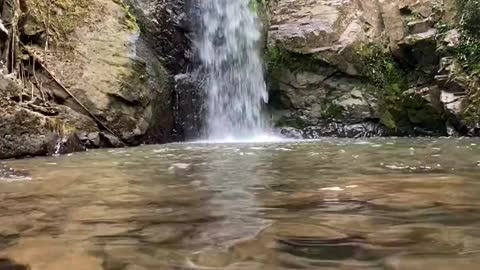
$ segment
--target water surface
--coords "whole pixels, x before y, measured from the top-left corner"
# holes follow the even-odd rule
[[[321,141],[249,144],[175,144],[122,149],[93,151],[66,156],[7,161],[5,165],[18,171],[0,174],[0,254],[0,266],[14,263],[40,270],[61,270],[214,269],[262,270],[277,269],[386,269],[425,270],[478,269],[480,262],[480,139],[387,139],[353,140],[325,139]]]

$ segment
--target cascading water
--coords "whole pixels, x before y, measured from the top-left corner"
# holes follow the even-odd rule
[[[265,120],[262,116],[262,107],[268,100],[268,94],[266,88],[261,61],[258,49],[258,42],[261,37],[258,27],[256,15],[248,7],[249,0],[201,0],[202,24],[201,38],[198,43],[198,47],[201,61],[207,72],[207,80],[205,84],[205,88],[207,99],[207,139],[213,141],[236,140],[254,140],[259,137],[264,137],[267,125]]]

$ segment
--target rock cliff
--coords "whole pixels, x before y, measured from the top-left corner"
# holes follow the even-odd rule
[[[433,1],[413,0],[361,0],[272,0],[257,2],[266,6],[264,15],[267,32],[266,59],[270,82],[272,117],[278,127],[283,128],[283,133],[289,136],[310,138],[326,135],[349,136],[401,135],[478,135],[479,118],[478,101],[480,61],[478,18],[480,14],[480,2],[475,0],[437,0]]]
[[[173,74],[180,73],[188,66],[189,52],[188,30],[182,26],[185,16],[184,1],[152,1],[134,0],[127,2],[120,0],[56,0],[52,1],[34,0],[0,0],[1,27],[0,48],[2,55],[0,82],[0,158],[6,158],[69,152],[90,148],[135,145],[142,143],[164,143],[175,139]]]

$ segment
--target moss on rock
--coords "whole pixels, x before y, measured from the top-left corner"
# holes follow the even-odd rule
[[[407,74],[395,60],[390,52],[379,44],[362,44],[358,45],[355,51],[356,65],[362,76],[366,78],[372,85],[373,94],[380,100],[380,122],[394,133],[400,128],[406,124],[405,115],[402,108],[401,95],[408,87]]]
[[[267,67],[271,72],[277,71],[285,67],[293,71],[313,71],[317,70],[321,66],[325,66],[325,62],[314,57],[314,55],[308,54],[302,54],[289,51],[277,46],[272,45],[268,45],[264,56]]]
[[[113,0],[113,2],[117,4],[124,10],[125,14],[124,20],[121,23],[125,25],[128,29],[135,31],[139,31],[139,26],[138,26],[136,18],[131,9],[129,5],[123,0]]]
[[[48,33],[50,37],[53,37],[53,41],[57,43],[67,40],[68,35],[74,31],[83,21],[89,10],[92,0],[53,0],[49,1],[41,0],[26,0],[26,12],[25,16],[28,16],[26,27],[32,29],[36,29],[39,31],[44,31]]]

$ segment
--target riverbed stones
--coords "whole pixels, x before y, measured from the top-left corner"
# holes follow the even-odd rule
[[[442,270],[458,269],[471,270],[477,269],[478,265],[480,262],[480,257],[475,255],[453,256],[443,256],[440,258],[437,256],[427,256],[405,255],[403,256],[395,256],[390,258],[386,260],[385,265],[389,270],[401,270],[405,269],[412,270],[431,269]]]
[[[30,268],[26,265],[24,265],[18,264],[13,261],[9,259],[4,258],[0,258],[0,270],[29,270]]]
[[[21,240],[13,247],[0,251],[0,256],[6,257],[19,264],[27,266],[29,270],[41,270],[45,269],[54,270],[63,270],[67,269],[76,270],[103,270],[102,262],[99,258],[89,255],[87,251],[80,245],[72,245],[66,241],[47,237],[39,237],[37,238],[26,238]]]

